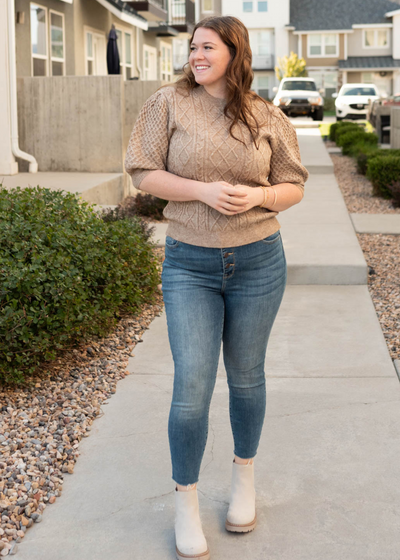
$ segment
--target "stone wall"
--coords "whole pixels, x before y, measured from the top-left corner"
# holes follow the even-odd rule
[[[127,145],[132,128],[142,105],[149,96],[161,86],[161,82],[144,82],[137,80],[123,81],[122,76],[65,76],[61,77],[26,77],[18,79],[18,100],[19,142],[21,149],[34,155],[38,162],[39,171],[86,172],[101,173],[120,173],[124,171],[123,165]],[[19,159],[19,170],[23,172],[28,170],[28,163]]]

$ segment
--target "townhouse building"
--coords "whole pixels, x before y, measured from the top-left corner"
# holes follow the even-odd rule
[[[115,28],[120,59],[121,73],[126,80],[133,79],[173,81],[172,39],[185,31],[187,10],[181,10],[182,3],[175,0],[152,0],[145,2],[135,1],[105,0],[15,0],[16,23],[15,21],[17,77],[28,76],[107,75],[106,55],[108,35],[111,28]],[[187,0],[190,5],[194,3]]]
[[[245,0],[222,0],[222,14],[238,17],[248,27],[253,57],[253,69],[255,76],[252,88],[263,98],[273,98],[273,87],[278,84],[274,69],[278,58],[287,55],[289,51],[288,31],[286,27],[289,21],[289,13],[290,5],[289,0],[255,0],[249,1]]]
[[[290,23],[287,27],[289,35],[289,49],[306,59],[308,75],[316,80],[318,87],[324,88],[327,96],[335,92],[345,83],[374,83],[383,95],[389,95],[400,91],[400,2],[387,0],[313,0],[290,0]]]

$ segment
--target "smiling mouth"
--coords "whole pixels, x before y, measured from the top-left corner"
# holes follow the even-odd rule
[[[208,66],[204,66],[198,65],[200,66],[195,66],[195,70],[199,72],[207,70],[210,67]]]

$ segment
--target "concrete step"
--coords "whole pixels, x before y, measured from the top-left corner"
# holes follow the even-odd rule
[[[130,192],[130,177],[125,173],[95,173],[51,172],[39,172],[35,174],[29,173],[20,173],[10,176],[5,176],[2,178],[3,184],[6,188],[14,188],[18,186],[25,188],[31,186],[35,187],[38,186],[55,190],[63,190],[74,193],[80,193],[83,200],[92,204],[105,205],[116,205],[124,199]]]
[[[355,231],[359,233],[386,234],[391,234],[400,235],[400,211],[396,214],[385,214],[351,213],[350,215]]]

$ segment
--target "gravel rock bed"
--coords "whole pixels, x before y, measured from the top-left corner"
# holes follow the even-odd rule
[[[29,527],[42,521],[42,515],[48,504],[53,504],[62,493],[64,474],[73,474],[75,464],[79,456],[79,444],[82,438],[89,436],[93,421],[104,414],[102,408],[116,391],[117,382],[129,374],[126,369],[129,357],[154,318],[162,313],[163,307],[162,291],[156,295],[156,304],[144,306],[139,314],[123,317],[107,338],[94,338],[77,349],[67,351],[57,360],[34,377],[29,377],[22,388],[0,388],[0,511],[1,515],[0,534],[0,557],[16,554],[18,546]],[[154,248],[159,260],[159,271],[164,255],[164,248]]]
[[[356,234],[369,268],[368,286],[383,333],[392,359],[400,359],[400,235],[370,234]],[[330,154],[334,164],[335,175],[344,198],[349,213],[376,213],[389,214],[400,213],[400,208],[394,208],[391,201],[372,195],[372,184],[365,176],[358,174],[355,160],[351,157],[334,154]]]
[[[400,276],[399,272],[400,256],[400,235],[370,234],[357,234],[358,239],[369,268],[368,288],[371,294],[384,336],[392,359],[400,359]]]
[[[334,165],[334,172],[347,206],[349,213],[400,214],[400,208],[395,208],[390,200],[379,197],[372,194],[372,186],[369,180],[365,176],[358,174],[356,161],[353,158],[339,154],[330,154],[332,160]]]

